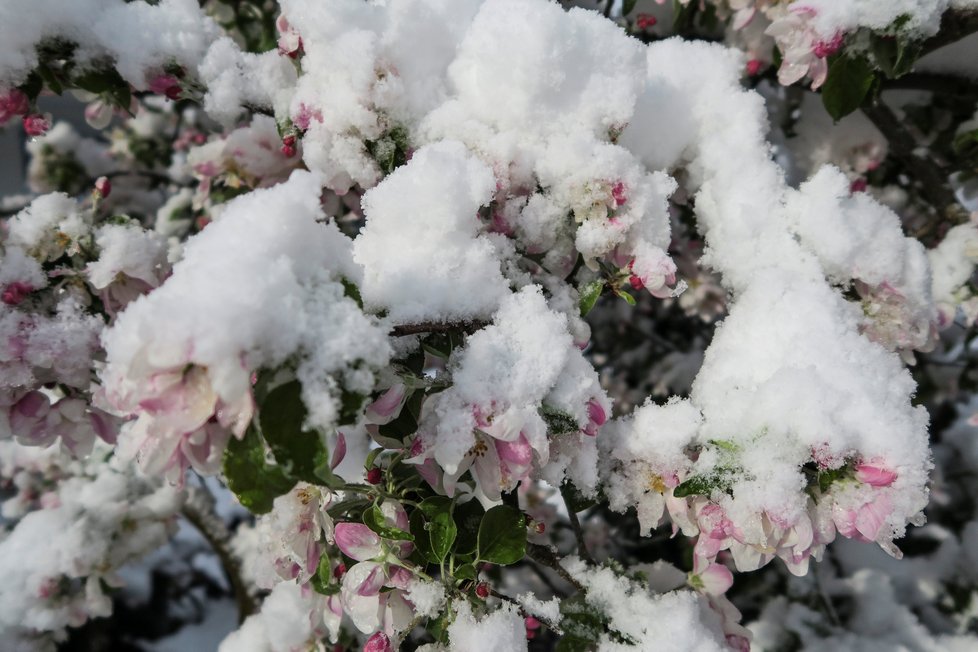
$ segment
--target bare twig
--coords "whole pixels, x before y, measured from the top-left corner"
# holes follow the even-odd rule
[[[594,560],[590,555],[585,542],[584,537],[583,529],[577,514],[572,507],[571,503],[565,491],[561,489],[561,494],[567,509],[569,521],[574,532],[577,543],[578,554],[587,564],[593,564]]]
[[[922,56],[955,42],[978,31],[978,12],[970,11],[948,11],[942,17],[940,30],[936,35],[925,41],[922,46],[921,55]]]
[[[919,145],[914,137],[891,109],[879,99],[875,104],[862,107],[863,112],[889,141],[891,154],[903,165],[918,184],[922,196],[935,207],[940,216],[957,220],[965,212],[956,199],[948,181],[948,173]]]
[[[391,331],[392,336],[398,337],[426,333],[446,332],[456,329],[460,329],[471,332],[480,329],[486,325],[486,322],[476,321],[471,322],[423,322],[415,324],[407,324],[394,326]]]
[[[555,571],[560,577],[580,591],[584,589],[583,585],[571,575],[560,565],[560,561],[552,549],[543,545],[528,543],[526,551],[526,555],[532,560]]]
[[[230,535],[222,520],[211,512],[206,513],[201,509],[205,507],[202,493],[193,491],[183,507],[182,514],[187,521],[195,527],[209,544],[217,555],[234,594],[238,610],[239,623],[257,610],[256,601],[249,591],[241,576],[241,564],[229,549]]]

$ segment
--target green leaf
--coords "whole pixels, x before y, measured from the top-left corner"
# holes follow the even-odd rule
[[[344,295],[349,298],[355,301],[359,308],[363,308],[362,298],[358,287],[353,282],[348,280],[345,278],[341,278],[340,281],[344,289]]]
[[[266,464],[264,448],[260,435],[253,427],[249,427],[243,439],[231,438],[224,456],[223,470],[229,488],[238,498],[241,504],[255,514],[263,514],[271,510],[274,498],[287,492],[295,485],[296,481],[287,477],[281,467]]]
[[[342,389],[340,399],[340,412],[338,420],[338,425],[347,425],[356,423],[359,416],[360,412],[364,405],[366,397],[361,394]]]
[[[446,497],[436,496],[422,501],[419,506],[420,511],[424,514],[426,522],[424,526],[430,541],[430,547],[435,561],[439,563],[443,561],[451,550],[457,536],[457,528],[452,515],[452,500]]]
[[[636,299],[632,295],[625,291],[619,289],[615,291],[615,295],[619,297],[624,300],[631,306],[636,306]]]
[[[586,316],[593,308],[601,294],[605,285],[605,281],[601,279],[589,283],[580,289],[579,309],[582,317]]]
[[[424,398],[424,392],[414,391],[406,400],[397,418],[386,424],[378,426],[378,431],[382,436],[402,441],[407,437],[417,432],[421,409]]]
[[[99,95],[108,100],[114,105],[123,109],[128,109],[131,99],[130,86],[113,67],[108,66],[101,68],[89,69],[75,75],[71,80],[74,85],[82,89]]]
[[[404,540],[409,541],[415,541],[415,536],[410,533],[395,527],[387,525],[383,512],[377,504],[374,504],[364,511],[362,519],[365,525],[383,538],[398,541]]]
[[[539,410],[540,415],[546,423],[547,427],[548,436],[555,436],[579,431],[580,427],[575,419],[569,414],[545,404],[543,404]]]
[[[291,477],[315,484],[331,483],[335,479],[330,469],[328,451],[319,433],[302,430],[307,412],[301,398],[301,384],[295,380],[279,386],[269,392],[259,411],[259,421],[262,434],[269,445],[276,460]]]
[[[577,595],[562,601],[560,606],[561,616],[560,626],[563,631],[563,635],[555,647],[555,652],[593,652],[596,648],[597,642],[608,630],[608,620],[606,616],[587,603],[583,595]]]
[[[339,583],[333,581],[332,569],[328,555],[323,551],[320,558],[316,573],[310,579],[310,583],[312,587],[316,592],[327,596],[339,593],[340,589]]]
[[[454,569],[454,577],[459,580],[477,580],[478,574],[474,566],[470,564],[464,564]]]
[[[569,481],[565,481],[560,488],[561,493],[569,507],[575,512],[581,512],[597,504],[597,500],[593,498],[589,498],[583,495],[577,487]]]
[[[499,505],[486,512],[479,527],[477,548],[479,559],[500,565],[509,565],[521,560],[525,556],[526,542],[526,526],[524,514],[517,509],[508,505]]]
[[[452,514],[457,530],[457,537],[455,543],[455,550],[459,553],[473,553],[477,550],[479,529],[486,511],[478,500],[472,499],[465,503],[456,504]]]
[[[858,109],[866,98],[875,80],[874,70],[867,60],[860,56],[851,57],[843,55],[835,59],[830,65],[827,79],[821,90],[823,104],[832,118],[836,121]]]
[[[624,0],[622,7],[622,16],[627,16],[634,10],[637,0]]]

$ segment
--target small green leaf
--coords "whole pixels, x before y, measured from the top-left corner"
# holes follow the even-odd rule
[[[395,527],[386,524],[386,520],[382,511],[378,505],[375,504],[364,511],[362,519],[364,523],[373,531],[385,539],[400,541],[404,540],[409,541],[415,541],[415,536],[410,533]]]
[[[581,512],[597,504],[597,500],[593,498],[589,498],[585,496],[570,481],[565,481],[560,488],[561,493],[569,507],[575,512]]]
[[[601,279],[589,283],[580,289],[579,309],[582,317],[586,316],[593,308],[601,294],[605,285],[605,281]]]
[[[319,433],[302,430],[307,412],[301,398],[301,384],[297,381],[292,381],[277,387],[269,392],[259,411],[259,420],[262,434],[269,445],[276,460],[289,475],[297,479],[316,484],[334,481],[330,470],[328,451]]]
[[[327,554],[322,552],[316,573],[310,579],[310,583],[312,587],[316,592],[327,596],[339,593],[340,589],[339,583],[333,582],[332,571],[329,558]]]
[[[454,578],[461,580],[475,580],[478,576],[477,572],[474,566],[470,564],[464,564],[454,569]]]
[[[543,404],[539,410],[540,415],[546,423],[548,436],[555,436],[579,431],[580,427],[577,422],[571,415],[567,413],[547,405]]]
[[[634,10],[637,0],[624,0],[622,7],[622,16],[627,16]]]
[[[615,290],[615,294],[619,297],[624,300],[631,306],[636,306],[636,299],[632,295],[625,291],[618,289],[620,290]]]
[[[472,499],[465,503],[456,504],[452,514],[457,530],[457,536],[455,544],[456,553],[473,553],[477,550],[479,528],[486,511],[478,500]]]
[[[426,522],[424,526],[430,541],[430,546],[434,560],[438,563],[442,562],[451,550],[457,536],[457,528],[452,515],[452,500],[446,497],[437,496],[426,499],[420,503],[419,508],[424,514]]]
[[[255,428],[249,427],[243,439],[231,438],[224,456],[223,471],[229,488],[238,498],[241,504],[255,514],[263,514],[271,510],[274,498],[287,492],[295,485],[296,481],[287,477],[281,467],[266,464],[263,441]]]
[[[867,60],[860,56],[851,57],[843,55],[835,59],[830,65],[827,79],[821,90],[823,103],[830,116],[836,121],[858,109],[866,98],[875,80],[874,70]]]
[[[349,298],[355,301],[359,308],[363,308],[362,298],[358,287],[353,282],[348,280],[345,278],[341,278],[340,281],[344,289],[344,295]]]
[[[521,560],[525,556],[526,542],[526,528],[525,517],[521,511],[508,505],[499,505],[487,511],[480,525],[478,535],[478,559],[501,565],[509,565]]]

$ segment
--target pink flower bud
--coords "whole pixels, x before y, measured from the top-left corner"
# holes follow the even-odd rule
[[[627,194],[623,182],[619,181],[612,186],[612,196],[617,207],[623,205],[627,202]]]
[[[527,616],[524,621],[526,632],[526,638],[529,640],[535,639],[537,633],[536,631],[542,626],[539,620],[532,616]]]
[[[377,632],[368,639],[363,648],[363,652],[392,652],[391,642],[387,635],[382,632]]]
[[[889,486],[897,477],[897,473],[879,465],[873,464],[859,464],[855,467],[857,480],[875,487],[882,487]]]
[[[487,582],[481,582],[476,585],[475,590],[477,596],[482,599],[487,599],[490,594],[490,588]]]
[[[866,179],[862,178],[858,178],[851,182],[850,187],[850,193],[862,192],[866,190],[868,186]]]
[[[822,40],[815,43],[812,52],[817,58],[825,58],[837,52],[841,47],[843,43],[843,35],[841,32],[836,34],[828,41]]]
[[[0,94],[0,126],[16,115],[25,115],[29,110],[30,104],[26,95],[18,89],[11,89],[4,94]]]
[[[658,22],[656,16],[649,14],[638,14],[636,18],[636,24],[639,30],[643,30],[655,26]]]
[[[604,409],[600,403],[593,399],[588,402],[588,416],[591,422],[598,426],[603,425],[606,421],[606,414]]]
[[[347,572],[347,568],[345,564],[341,562],[333,569],[333,574],[334,578],[339,579],[343,577]]]
[[[25,131],[29,136],[34,137],[43,136],[50,128],[50,121],[45,117],[38,114],[25,115],[23,119],[23,124]]]
[[[382,480],[382,470],[378,467],[373,467],[369,469],[366,475],[366,480],[369,484],[376,485],[380,484]]]
[[[5,304],[14,306],[19,304],[33,291],[33,287],[25,282],[15,281],[6,286],[0,295],[0,299]]]
[[[752,59],[747,62],[746,67],[746,71],[747,75],[752,77],[758,75],[763,70],[764,66],[764,62],[759,59]]]
[[[336,524],[334,530],[335,543],[346,556],[358,561],[366,561],[379,556],[382,550],[380,537],[365,525],[358,523],[344,523]]]
[[[95,192],[99,194],[101,198],[105,198],[110,195],[112,188],[111,182],[106,176],[101,176],[95,182]]]

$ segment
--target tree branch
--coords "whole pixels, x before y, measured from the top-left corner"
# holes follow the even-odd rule
[[[583,529],[580,521],[569,500],[565,491],[561,490],[561,494],[567,509],[569,521],[574,532],[577,543],[578,554],[587,564],[594,564],[594,561],[589,552],[585,543]]]
[[[879,99],[872,105],[862,107],[863,112],[889,141],[891,154],[903,165],[918,184],[921,195],[936,208],[941,217],[959,220],[965,212],[956,199],[948,181],[948,174],[933,158],[929,156],[890,108]]]
[[[973,96],[978,95],[978,86],[972,79],[952,74],[918,73],[910,73],[898,78],[885,81],[882,86],[882,90],[920,90],[944,95],[959,96]]]
[[[562,567],[559,559],[551,548],[539,544],[527,543],[526,555],[532,560],[555,571],[560,577],[580,591],[584,591],[584,586]]]
[[[396,325],[391,330],[391,335],[398,337],[427,333],[447,332],[454,329],[460,329],[469,332],[473,332],[482,328],[488,323],[476,320],[471,322],[424,322],[413,324]]]
[[[206,501],[200,491],[190,491],[188,498],[182,510],[182,514],[186,520],[196,528],[217,554],[235,597],[238,610],[239,624],[258,609],[256,601],[249,591],[241,576],[241,565],[229,548],[230,535],[224,523],[208,508],[206,513],[200,508],[208,506],[199,504]]]
[[[945,46],[958,41],[978,31],[978,12],[969,11],[965,12],[949,11],[942,16],[940,30],[936,35],[925,41],[922,46],[921,57]]]

